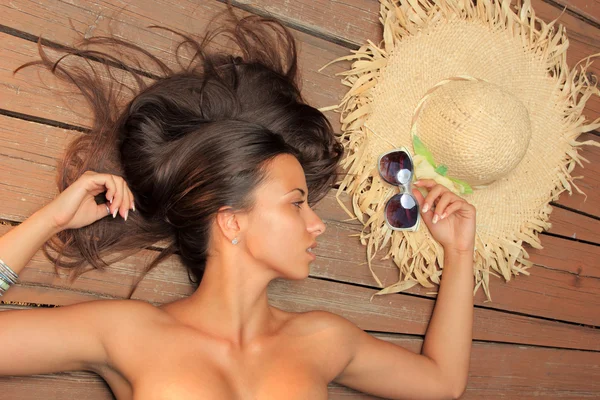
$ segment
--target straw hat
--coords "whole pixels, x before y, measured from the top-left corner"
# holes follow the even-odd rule
[[[578,148],[584,144],[599,146],[595,141],[576,142],[580,134],[600,127],[600,119],[587,124],[582,114],[586,101],[600,92],[584,74],[590,63],[590,56],[581,67],[570,71],[566,63],[567,38],[564,27],[537,19],[529,0],[512,8],[509,1],[472,0],[409,1],[381,0],[380,11],[384,38],[379,47],[370,41],[352,54],[332,61],[353,60],[352,67],[341,82],[351,88],[338,105],[321,109],[340,111],[346,154],[342,164],[347,173],[340,185],[338,195],[345,192],[352,196],[352,212],[339,203],[348,213],[365,224],[359,239],[366,248],[368,265],[379,286],[383,286],[370,265],[379,250],[386,248],[384,259],[391,257],[400,270],[399,281],[375,294],[400,292],[418,284],[428,287],[439,282],[443,267],[443,247],[433,239],[424,223],[416,232],[393,231],[385,223],[383,212],[386,201],[399,190],[385,182],[378,175],[376,161],[379,154],[403,146],[412,151],[417,179],[431,178],[463,197],[478,209],[474,260],[475,294],[481,285],[490,301],[489,274],[510,280],[512,275],[527,274],[531,264],[523,244],[542,249],[538,233],[549,228],[550,203],[566,190],[571,194],[573,187],[581,193],[570,174],[577,163],[582,166]]]

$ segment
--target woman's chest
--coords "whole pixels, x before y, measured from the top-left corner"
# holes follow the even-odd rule
[[[171,333],[164,335],[153,335],[142,341],[137,341],[120,353],[120,378],[115,373],[111,383],[110,373],[105,378],[119,400],[129,399],[138,400],[236,399],[244,400],[293,399],[327,399],[327,383],[334,378],[338,368],[335,364],[335,357],[325,357],[325,353],[331,356],[331,352],[323,351],[326,343],[287,339],[279,337],[243,354],[226,350],[197,336],[184,334],[178,335]],[[129,395],[119,396],[119,384],[130,386]]]
[[[302,363],[292,363],[291,360],[267,362],[263,365],[243,366],[226,370],[203,359],[197,359],[193,366],[183,362],[178,365],[171,364],[167,367],[146,370],[144,376],[140,376],[132,386],[134,400],[169,400],[214,399],[263,400],[278,399],[327,399],[327,383],[316,372],[313,366],[308,366]]]

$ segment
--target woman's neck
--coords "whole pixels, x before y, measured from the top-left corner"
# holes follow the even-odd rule
[[[258,264],[245,253],[240,251],[209,258],[200,284],[195,292],[181,303],[180,316],[188,324],[202,332],[227,343],[234,350],[244,350],[264,337],[270,335],[276,328],[276,322],[273,307],[269,306],[267,290],[268,285],[271,280],[277,277],[274,272]]]

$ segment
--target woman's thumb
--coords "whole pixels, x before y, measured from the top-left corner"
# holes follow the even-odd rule
[[[425,199],[422,193],[417,188],[413,188],[413,194],[419,204],[420,214],[421,217],[429,228],[432,224],[433,214],[430,209],[427,213],[423,213],[423,208],[425,200]]]

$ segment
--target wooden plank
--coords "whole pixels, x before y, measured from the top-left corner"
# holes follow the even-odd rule
[[[547,398],[560,399],[594,397],[600,395],[600,385],[597,379],[597,370],[600,360],[599,353],[479,342],[475,341],[472,346],[470,372],[466,393],[461,399],[516,398],[520,399],[539,398]],[[18,398],[24,400],[43,398],[47,400],[70,398],[97,400],[113,398],[109,388],[100,376],[90,372],[82,372],[36,375],[24,377],[0,377],[0,385],[7,398]],[[372,336],[406,348],[415,353],[421,353],[422,338],[377,333]],[[329,399],[379,399],[332,382],[328,387]]]
[[[600,220],[592,218],[554,206],[553,209],[550,220],[553,226],[547,232],[570,238],[598,244],[600,243]]]
[[[71,372],[67,373],[8,377],[0,376],[0,386],[6,399],[33,400],[43,399],[50,400],[76,399],[87,400],[114,400],[115,398],[106,382],[98,375],[94,373],[81,371],[83,372]]]
[[[584,146],[584,149],[579,153],[585,158],[591,162],[589,163],[583,162],[584,168],[578,165],[574,169],[572,173],[573,177],[584,176],[584,178],[575,180],[575,184],[585,193],[585,196],[577,192],[573,188],[573,194],[569,195],[567,192],[563,192],[555,203],[592,215],[600,219],[600,147],[588,146]],[[600,141],[599,137],[591,133],[587,133],[580,136],[577,141],[593,140]]]
[[[357,46],[367,42],[367,38],[377,44],[382,38],[382,31],[379,20],[379,2],[371,0],[342,0],[333,2],[326,0],[299,0],[291,2],[286,0],[254,0],[250,2],[243,0],[234,2],[252,12],[259,13],[266,12],[304,30],[313,32],[318,35],[329,36],[333,40],[348,42]],[[567,54],[567,61],[571,67],[581,59],[593,54],[600,53],[600,30],[597,26],[593,26],[568,13],[561,14],[561,10],[541,0],[532,0],[533,9],[538,17],[547,22],[560,17],[559,22],[566,27],[569,40],[569,48]],[[584,113],[591,120],[600,117],[600,97],[596,96],[590,99]],[[600,63],[596,62],[589,70],[596,78],[600,77]],[[592,11],[596,17],[600,17],[599,10],[595,7]],[[579,0],[584,4],[588,0]]]
[[[100,4],[84,2],[62,2],[51,0],[31,2],[23,0],[17,0],[0,6],[4,25],[35,36],[43,35],[45,39],[67,46],[84,36],[108,34],[111,30],[118,38],[126,39],[140,45],[172,67],[176,65],[173,55],[177,37],[171,33],[147,29],[149,25],[156,24],[191,33],[200,33],[212,18],[227,7],[218,1],[129,1],[125,7],[122,2],[115,0],[104,1]],[[342,63],[326,73],[317,72],[325,60],[346,55],[347,49],[324,40],[293,30],[299,46],[299,62],[302,77],[301,83],[306,100],[315,106],[320,107],[338,103],[343,96],[336,73],[348,68]],[[0,52],[3,57],[7,57],[0,70],[0,86],[9,86],[0,91],[0,107],[11,110],[69,123],[86,126],[84,120],[64,115],[62,110],[55,110],[55,101],[49,101],[48,107],[32,109],[24,98],[14,96],[18,90],[27,92],[33,90],[29,85],[39,80],[33,72],[22,71],[14,78],[5,70],[37,58],[35,44],[22,43],[5,35],[0,35],[0,42],[9,41]],[[1,99],[10,95],[14,97],[9,106]],[[52,94],[43,92],[44,98],[55,99]],[[242,17],[249,13],[238,12]],[[77,31],[70,29],[71,22]],[[148,71],[155,72],[153,68],[148,67]],[[184,61],[188,54],[183,52]],[[339,127],[339,121],[334,126]]]
[[[492,281],[492,303],[486,303],[483,291],[479,291],[475,299],[477,305],[485,307],[592,325],[600,325],[600,317],[592,305],[600,303],[600,248],[544,235],[542,239],[543,250],[531,250],[532,261],[540,265],[531,270],[532,277],[520,276],[506,283],[494,277]],[[58,193],[54,183],[56,159],[68,143],[82,133],[42,125],[0,115],[0,173],[3,177],[0,187],[0,201],[3,205],[0,217],[19,223],[49,202]],[[312,276],[376,287],[376,283],[365,264],[365,251],[356,238],[348,236],[359,232],[360,224],[344,222],[347,216],[338,204],[332,191],[315,209],[328,222],[328,229],[321,239],[317,252],[319,259],[312,269]],[[374,270],[386,286],[398,280],[398,269],[388,260],[374,262]],[[418,286],[408,292],[432,298],[436,288],[429,289]],[[564,223],[568,224],[571,213],[566,212]],[[590,219],[594,223],[598,226],[598,221]]]
[[[598,27],[600,26],[600,0],[553,0],[556,4],[561,10],[566,6],[568,11],[577,14],[575,17],[579,17],[585,20],[589,23],[594,25]]]
[[[401,294],[385,296],[377,296],[370,302],[374,289],[309,277],[301,281],[274,280],[269,287],[269,296],[271,304],[291,312],[302,312],[312,310],[325,310],[341,315],[357,324],[363,330],[424,335],[435,303],[433,298]],[[20,274],[21,283],[12,287],[3,297],[2,301],[65,305],[98,299],[116,299],[125,298],[142,267],[157,255],[155,251],[143,250],[137,254],[113,264],[103,271],[91,270],[72,283],[67,282],[65,270],[58,276],[50,263],[39,250]],[[482,307],[475,307],[474,339],[481,340],[593,350],[600,350],[600,333],[597,329],[502,312]],[[167,303],[190,295],[194,289],[178,256],[173,256],[148,274],[131,297],[155,304]],[[348,263],[343,260],[337,262],[338,268],[347,267]],[[10,227],[0,226],[0,234],[4,234]]]

